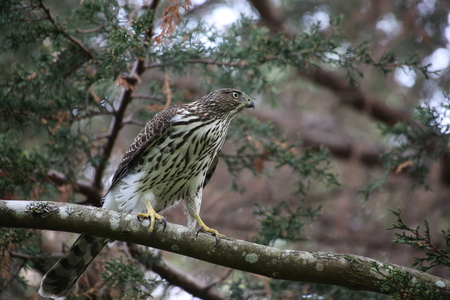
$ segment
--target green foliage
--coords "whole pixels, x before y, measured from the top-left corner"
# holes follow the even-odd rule
[[[421,224],[414,228],[412,228],[405,224],[400,215],[402,213],[399,207],[397,211],[390,210],[397,218],[394,224],[387,229],[392,230],[397,230],[401,231],[400,233],[396,232],[394,241],[393,242],[412,246],[415,250],[423,252],[424,251],[425,257],[416,257],[412,265],[425,272],[436,266],[444,266],[450,271],[450,230],[442,231],[442,235],[446,247],[441,249],[434,243],[431,240],[429,224],[427,219],[424,220],[424,228],[422,233]]]
[[[120,259],[106,261],[104,264],[104,270],[101,274],[106,287],[117,293],[116,299],[146,299],[150,297],[153,290],[161,281],[146,279],[144,273],[137,268],[136,262],[130,259],[124,261]]]
[[[253,118],[244,115],[238,117],[233,123],[229,131],[229,138],[236,146],[236,155],[221,154],[231,173],[236,175],[244,169],[250,170],[256,175],[263,172],[270,173],[270,169],[264,166],[272,164],[277,168],[285,166],[289,166],[293,174],[297,180],[296,185],[296,189],[292,191],[294,195],[304,195],[308,189],[310,184],[313,180],[324,183],[328,186],[333,185],[340,185],[336,176],[331,170],[329,152],[325,149],[316,150],[310,149],[306,149],[303,154],[298,150],[301,143],[292,143],[270,123],[266,122],[261,122]]]
[[[276,86],[291,75],[298,72],[318,68],[331,68],[345,73],[350,83],[354,84],[362,75],[360,65],[371,65],[384,74],[403,66],[429,75],[428,66],[421,66],[417,55],[402,59],[389,52],[377,60],[370,51],[371,47],[367,41],[351,44],[340,29],[341,17],[331,20],[329,31],[321,31],[318,23],[303,32],[299,30],[292,35],[269,35],[266,28],[257,27],[254,21],[243,16],[225,32],[192,20],[185,20],[172,35],[158,45],[151,40],[154,13],[146,6],[138,7],[115,0],[78,1],[74,7],[60,14],[41,0],[17,1],[6,0],[0,7],[0,62],[2,71],[0,85],[0,198],[27,198],[33,193],[34,198],[46,197],[56,200],[54,184],[47,178],[48,170],[59,171],[72,182],[84,179],[86,166],[98,167],[110,159],[108,155],[103,156],[101,150],[105,148],[109,120],[118,116],[117,101],[120,89],[127,89],[128,80],[145,81],[142,85],[149,95],[142,104],[135,98],[128,99],[131,109],[124,112],[125,121],[117,125],[122,129],[126,124],[144,122],[155,113],[155,108],[148,112],[148,104],[164,104],[168,97],[157,78],[126,78],[137,61],[145,61],[142,67],[147,71],[160,71],[170,76],[173,83],[171,94],[175,103],[187,101],[186,92],[176,84],[180,76],[195,74],[199,81],[192,84],[203,92],[226,86],[237,87],[253,95],[274,91]],[[264,174],[270,176],[274,168],[289,167],[296,182],[292,197],[304,197],[314,181],[329,185],[339,185],[337,177],[331,170],[329,152],[325,149],[301,149],[301,143],[292,141],[285,137],[282,130],[274,125],[248,116],[239,116],[232,124],[229,134],[234,150],[221,155],[235,179],[243,170],[250,170],[256,175]],[[439,127],[436,111],[420,107],[416,118],[425,125],[399,124],[393,128],[384,128],[384,134],[397,136],[401,145],[382,157],[389,170],[411,161],[411,165],[402,168],[420,179],[428,172],[429,163],[440,156],[448,140],[447,131]],[[258,206],[256,213],[261,219],[261,227],[255,240],[264,244],[272,243],[277,239],[292,241],[301,240],[303,226],[314,218],[320,208],[303,207],[303,203],[289,205],[281,200],[272,207]],[[106,286],[116,290],[123,299],[147,298],[157,282],[146,280],[133,261],[119,261],[105,262],[104,280]],[[230,294],[233,299],[246,298],[251,287],[262,290],[263,285],[237,281],[230,286]],[[329,295],[329,293],[307,288],[300,284],[286,283],[285,289],[297,289],[296,297],[305,289],[305,295]],[[283,283],[270,281],[275,297],[283,298]],[[20,245],[25,242],[24,237],[10,233],[2,239]],[[153,258],[139,261],[148,267]],[[376,184],[366,190],[367,194],[381,185]],[[22,53],[21,60],[15,58],[18,53]],[[431,264],[443,262],[436,258]],[[38,215],[40,208],[33,208]]]
[[[435,286],[421,284],[416,281],[411,274],[399,270],[386,265],[381,266],[376,263],[374,263],[371,268],[386,279],[377,282],[381,286],[381,290],[386,292],[390,295],[390,299],[396,300],[411,299],[416,299],[439,300],[443,299]]]
[[[44,152],[41,161],[42,171],[52,168],[61,171],[71,179],[78,173],[83,162],[88,162],[95,166],[109,158],[95,156],[92,152],[92,130],[89,126],[97,115],[114,115],[112,107],[114,95],[108,90],[119,73],[130,69],[135,59],[147,59],[147,69],[171,70],[180,75],[190,74],[195,69],[206,91],[220,86],[235,86],[256,93],[267,89],[292,71],[328,65],[346,70],[351,81],[362,74],[356,70],[359,64],[371,64],[386,71],[391,68],[391,64],[400,60],[391,54],[376,62],[371,56],[367,42],[356,46],[342,47],[346,38],[339,28],[341,18],[332,21],[329,33],[321,32],[318,24],[312,26],[308,31],[289,37],[282,35],[269,36],[267,29],[254,26],[253,20],[243,17],[225,33],[199,22],[194,25],[192,20],[186,20],[171,37],[167,37],[163,45],[150,47],[148,32],[154,13],[145,8],[137,10],[133,6],[121,5],[115,1],[85,1],[72,10],[63,22],[53,16],[50,9],[39,0],[34,0],[25,6],[20,2],[9,2],[0,21],[7,29],[2,42],[5,51],[22,47],[32,43],[40,45],[39,53],[34,57],[31,69],[18,64],[13,69],[11,79],[4,82],[0,87],[4,92],[0,94],[2,127],[15,128],[13,133],[19,136],[29,132],[29,126],[39,133],[35,140],[46,141],[33,151],[33,158]],[[329,172],[329,160],[326,148],[319,151],[307,150],[302,157],[294,150],[297,145],[289,143],[268,125],[258,124],[250,118],[240,118],[241,122],[235,125],[236,132],[255,132],[255,139],[265,136],[261,150],[243,138],[237,156],[224,156],[232,172],[237,172],[245,168],[256,169],[253,159],[275,162],[279,166],[290,165],[298,179],[296,193],[304,194],[311,179],[318,180],[331,184],[338,184],[334,175]],[[402,61],[413,69],[418,62]],[[17,151],[24,147],[19,143],[10,149]],[[93,98],[93,89],[103,101]],[[21,22],[26,15],[28,22]],[[273,73],[282,75],[274,78]]]
[[[241,278],[232,281],[229,287],[228,296],[229,294],[230,299],[243,300],[247,298],[245,295],[245,293],[247,289],[247,285],[246,282],[244,285],[244,280]]]
[[[36,237],[33,231],[24,229],[8,228],[0,228],[0,294],[6,291],[10,291],[12,289],[24,289],[27,285],[25,279],[18,275],[18,272],[22,267],[27,268],[31,266],[32,262],[27,259],[24,259],[24,257],[39,257],[40,250],[36,245]],[[19,253],[22,257],[16,257],[15,253]]]
[[[24,150],[20,151],[17,151],[17,147],[13,138],[7,138],[11,135],[5,134],[0,134],[0,151],[2,154],[0,157],[0,198],[4,199],[8,199],[12,197],[12,194],[18,194],[28,198],[36,182],[43,181],[45,175],[46,160],[38,153]],[[20,194],[18,189],[20,186]]]
[[[143,56],[147,46],[142,43],[141,38],[144,33],[143,24],[148,22],[153,14],[147,10],[138,14],[132,25],[136,32],[132,37],[126,34],[118,12],[123,7],[114,1],[83,1],[63,23],[56,19],[42,1],[37,0],[27,3],[7,1],[7,6],[0,18],[0,23],[5,30],[2,34],[0,47],[4,53],[24,47],[32,47],[38,42],[39,50],[28,65],[15,64],[5,67],[11,74],[0,83],[0,123],[2,156],[0,160],[0,185],[3,197],[28,197],[33,186],[47,184],[45,173],[51,169],[62,172],[68,179],[75,180],[85,163],[91,163],[94,167],[105,158],[93,154],[93,147],[91,123],[98,115],[114,115],[110,99],[111,91],[105,91],[105,81],[109,82],[106,89],[110,89],[113,82],[119,73],[128,67],[127,62]],[[93,90],[102,97],[102,102],[94,98]]]
[[[161,252],[158,252],[158,254],[156,256],[154,252],[150,251],[143,251],[140,253],[135,258],[147,269],[151,269],[152,265],[157,261],[161,259]]]
[[[150,57],[149,68],[165,68],[181,74],[186,74],[193,71],[188,65],[195,66],[203,85],[208,90],[217,86],[233,86],[243,88],[250,88],[257,92],[267,89],[269,85],[279,83],[283,77],[276,79],[271,78],[272,71],[275,69],[286,75],[295,70],[305,70],[317,67],[330,66],[342,69],[346,72],[348,80],[352,84],[364,74],[357,69],[361,65],[372,65],[386,74],[396,67],[405,65],[412,69],[427,73],[427,68],[422,66],[417,56],[406,59],[399,59],[392,53],[384,56],[379,60],[375,60],[371,52],[369,43],[365,41],[355,46],[342,47],[347,38],[340,29],[339,25],[342,18],[332,20],[332,27],[328,34],[321,32],[319,23],[312,25],[308,31],[290,36],[283,34],[269,35],[266,28],[256,27],[251,19],[241,16],[240,20],[232,25],[225,33],[199,22],[196,26],[187,26],[189,20],[184,24],[178,27],[178,31],[159,48],[155,48]]]
[[[346,259],[367,269],[374,273],[378,274],[381,279],[375,283],[380,286],[382,291],[389,295],[389,299],[401,300],[406,299],[418,299],[443,300],[439,291],[435,285],[425,284],[419,282],[408,272],[404,272],[395,266],[374,261],[369,263],[361,261],[350,255],[346,255]]]
[[[447,127],[443,125],[441,112],[436,108],[424,105],[416,108],[414,119],[417,123],[408,124],[404,123],[399,123],[391,128],[385,127],[381,129],[384,136],[392,136],[397,144],[394,149],[384,154],[381,158],[386,168],[392,169],[397,168],[398,171],[404,171],[416,178],[419,184],[426,185],[426,176],[429,172],[430,163],[441,157],[447,149],[447,146],[450,139],[450,132]],[[441,111],[448,108],[449,103],[444,103],[440,109]]]
[[[258,231],[258,235],[252,238],[257,243],[266,245],[273,244],[278,238],[286,241],[297,241],[305,239],[303,235],[303,227],[313,221],[318,215],[318,213],[321,208],[320,206],[315,209],[310,207],[304,208],[301,203],[294,211],[288,203],[283,201],[273,207],[269,208],[259,204],[255,204],[257,208],[254,212],[255,215],[259,216],[261,225]]]
[[[450,130],[443,120],[446,116],[448,110],[450,106],[450,102],[448,101],[441,104],[438,108],[425,105],[417,107],[411,122],[407,123],[403,122],[398,123],[391,127],[380,125],[379,126],[383,135],[392,139],[393,148],[382,155],[381,160],[384,165],[385,171],[382,176],[359,191],[367,198],[377,189],[382,188],[389,174],[393,170],[397,173],[404,172],[412,176],[416,180],[414,185],[423,185],[426,189],[430,188],[426,180],[431,163],[441,158],[447,150],[450,139]]]

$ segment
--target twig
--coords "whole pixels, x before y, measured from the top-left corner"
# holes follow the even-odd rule
[[[55,20],[52,16],[49,9],[43,4],[42,0],[39,0],[38,3],[39,3],[39,7],[42,9],[46,16],[47,20],[49,20],[63,35],[75,44],[90,58],[94,58],[94,56],[92,52],[80,41],[76,38],[72,36],[64,30],[61,27]]]
[[[427,248],[435,253],[440,254],[438,255],[447,258],[445,259],[450,259],[450,256],[439,249],[433,244],[432,245],[431,240],[428,236],[428,238],[421,235],[418,230],[415,230],[411,231],[416,237],[426,242],[424,242],[427,246]]]
[[[141,105],[130,113],[127,118],[123,121],[123,124],[130,123],[130,121],[133,121],[134,116],[139,112],[145,110],[145,109],[149,109],[149,105]]]
[[[333,91],[343,104],[351,105],[356,109],[364,112],[375,119],[381,121],[390,126],[395,124],[400,121],[410,123],[410,113],[400,111],[386,105],[382,100],[367,96],[362,90],[357,87],[349,87],[348,83],[332,73],[328,71],[320,69],[306,70],[298,70],[299,75],[308,79],[317,84],[325,87]],[[263,24],[269,27],[272,34],[281,33],[291,36],[292,34],[286,26],[276,9],[268,0],[249,0],[258,11],[262,19]],[[387,64],[388,66],[395,67],[395,65]]]
[[[22,6],[10,8],[11,11],[24,9],[33,8],[40,7],[37,5],[24,5],[26,6]]]
[[[100,134],[96,136],[95,136],[90,140],[95,141],[107,138],[109,137],[109,133],[104,133]]]
[[[23,259],[23,260],[34,261],[35,259],[35,257],[30,255],[16,252],[11,251],[10,253],[11,257]]]
[[[138,99],[148,99],[157,100],[163,102],[166,100],[161,96],[157,95],[148,95],[136,94],[132,96],[133,98]]]
[[[248,64],[244,61],[238,62],[219,62],[214,60],[198,59],[190,59],[192,60],[188,60],[184,61],[184,63],[191,64],[205,64],[221,66],[238,67],[243,67],[247,65]],[[153,63],[146,65],[146,68],[158,68],[163,67],[170,66],[175,64],[175,62],[167,62],[165,63]]]
[[[75,189],[80,193],[86,196],[87,202],[93,204],[91,205],[99,206],[101,202],[102,196],[102,190],[98,188],[90,183],[85,181],[79,180],[74,185]],[[70,183],[66,176],[59,172],[53,171],[47,172],[47,177],[54,182],[59,185],[66,184],[70,184]]]
[[[82,34],[94,32],[99,30],[104,27],[106,26],[103,24],[101,25],[100,25],[96,27],[89,29],[84,30],[78,29],[77,32],[80,33],[84,33]]]
[[[75,116],[70,118],[65,119],[70,123],[75,122],[83,119],[90,118],[96,116],[109,115],[113,115],[116,113],[113,111],[90,111],[85,114],[79,116]]]
[[[138,84],[138,80],[134,83],[130,83],[130,87],[123,90],[118,102],[119,104],[115,116],[111,122],[107,140],[103,147],[101,155],[102,159],[95,171],[93,185],[98,188],[101,188],[103,175],[106,168],[107,162],[112,152],[113,147],[118,136],[119,132],[123,125],[123,121],[124,115],[129,103],[132,101],[132,95],[134,86]],[[142,59],[138,59],[135,63],[133,68],[130,73],[130,77],[139,77],[145,70],[145,61]],[[150,39],[153,28],[154,20],[154,16],[150,22],[152,24],[146,32],[146,39]],[[154,0],[150,5],[145,7],[152,10],[155,10],[160,0]]]
[[[130,124],[132,125],[136,125],[142,127],[143,127],[147,124],[144,122],[137,121],[130,119],[128,119],[122,122],[124,123],[122,124],[126,125]]]

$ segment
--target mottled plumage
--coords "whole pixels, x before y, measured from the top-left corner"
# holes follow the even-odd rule
[[[134,141],[120,163],[113,177],[111,186],[104,198],[103,208],[129,213],[136,213],[140,217],[151,218],[150,232],[154,230],[155,220],[164,221],[158,213],[182,200],[186,207],[188,218],[188,225],[193,228],[198,221],[203,231],[210,232],[217,236],[220,235],[217,231],[206,226],[199,216],[203,188],[212,176],[218,161],[218,156],[225,140],[231,119],[245,108],[254,107],[253,101],[243,92],[233,89],[219,89],[194,102],[179,106],[175,105],[160,112],[150,120]],[[40,294],[47,297],[64,298],[92,260],[107,243],[108,239],[82,235],[52,269],[46,274],[41,285]]]

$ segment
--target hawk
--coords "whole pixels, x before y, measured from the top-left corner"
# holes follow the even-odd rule
[[[185,205],[188,217],[188,225],[192,228],[198,223],[201,231],[212,233],[216,237],[221,235],[218,231],[205,225],[199,215],[203,189],[211,177],[217,165],[218,157],[225,140],[230,122],[237,114],[246,108],[254,108],[254,101],[243,92],[235,89],[226,88],[216,90],[196,101],[182,105],[173,105],[161,111],[150,120],[135,139],[121,161],[113,177],[111,186],[103,199],[103,208],[128,213],[134,213],[140,218],[150,218],[149,232],[153,232],[156,221],[165,222],[164,218],[158,213],[183,200]],[[42,296],[63,300],[89,264],[108,242],[108,239],[86,235],[81,235],[68,251],[47,273],[42,280],[39,292]]]

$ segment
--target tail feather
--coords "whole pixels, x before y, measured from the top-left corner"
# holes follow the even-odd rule
[[[108,239],[85,235],[81,235],[68,251],[47,273],[42,280],[39,292],[40,295],[46,297],[51,297],[55,299],[64,299],[68,294],[78,279],[87,267],[109,241]]]

